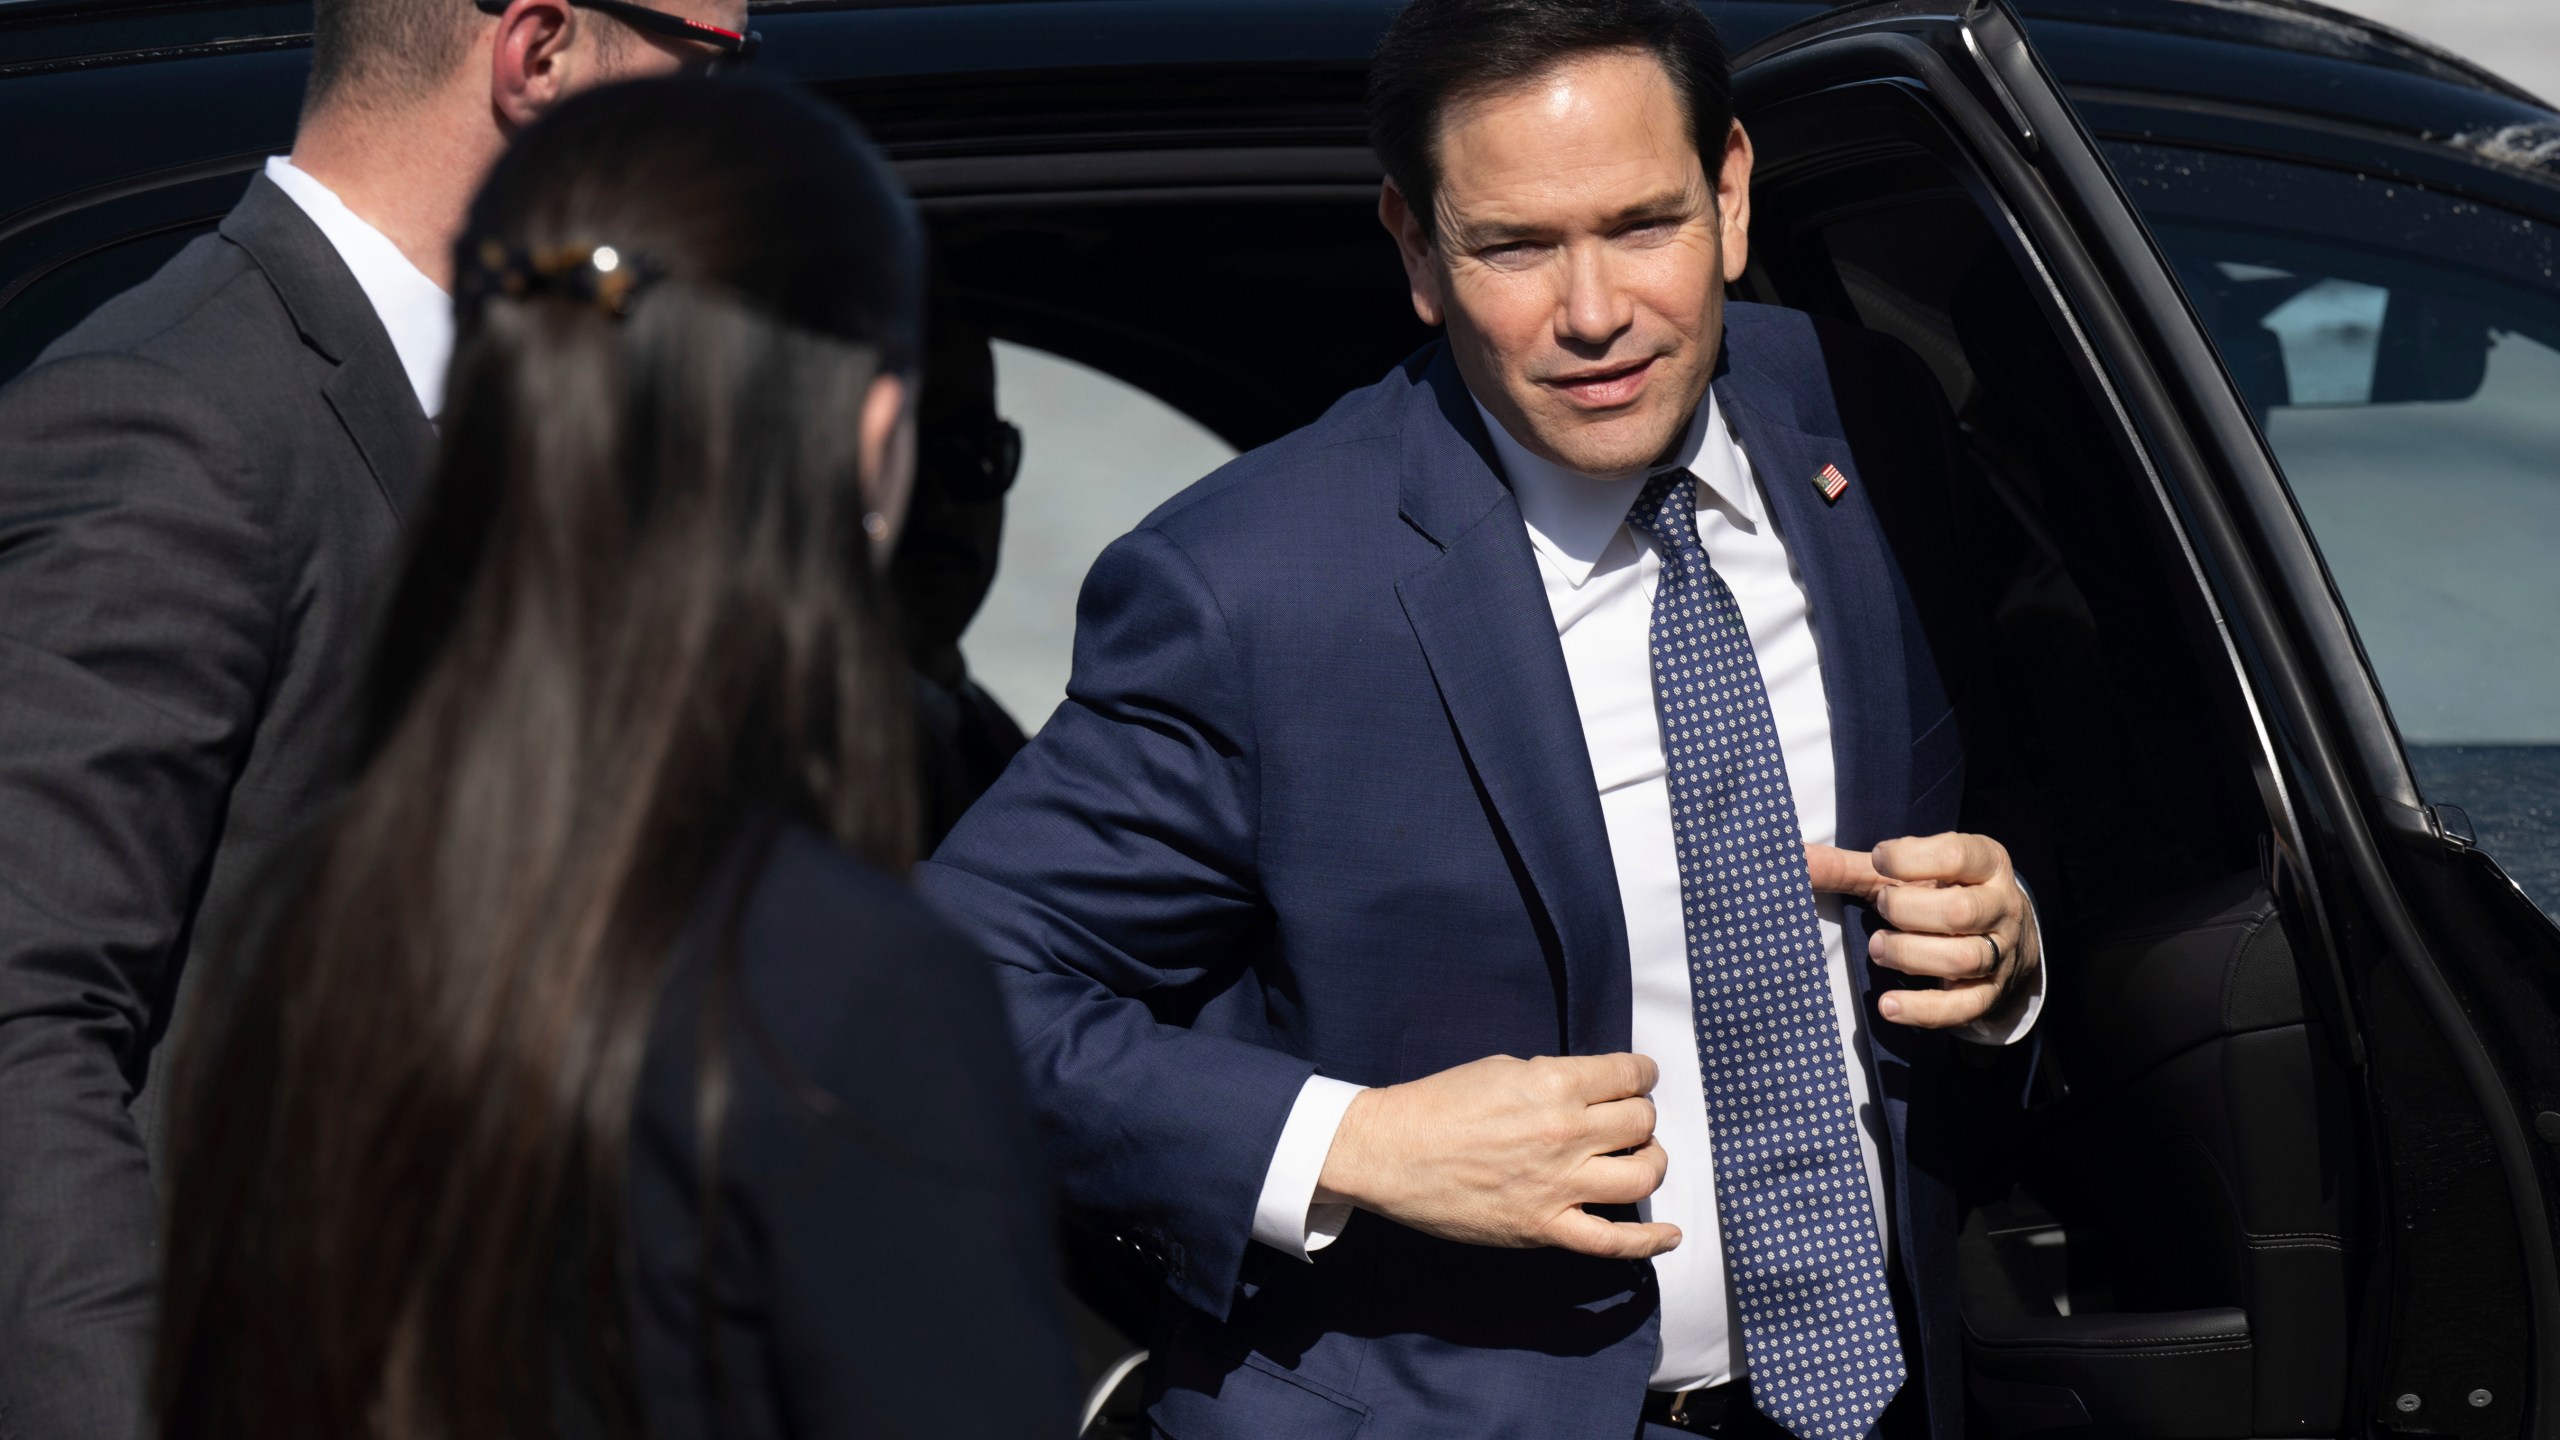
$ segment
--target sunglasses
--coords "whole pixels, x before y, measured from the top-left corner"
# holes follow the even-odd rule
[[[748,64],[760,47],[761,35],[754,31],[740,32],[713,26],[626,0],[569,0],[570,5],[608,15],[641,33],[708,46],[712,52],[702,69],[707,75],[733,70]],[[490,15],[504,14],[510,0],[474,0],[477,10]]]
[[[986,503],[1004,498],[1018,474],[1023,454],[1022,434],[1016,426],[1000,418],[980,422],[928,429],[919,439],[919,468],[932,476],[949,500],[963,504]]]

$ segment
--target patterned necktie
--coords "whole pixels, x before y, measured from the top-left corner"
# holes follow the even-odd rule
[[[1627,522],[1652,540],[1663,561],[1651,618],[1651,661],[1669,781],[1692,989],[1727,1270],[1754,1407],[1802,1440],[1861,1440],[1906,1379],[1799,828],[1772,712],[1739,607],[1697,540],[1695,476],[1677,469],[1649,479]]]

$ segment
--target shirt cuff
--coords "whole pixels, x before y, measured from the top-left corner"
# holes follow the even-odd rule
[[[2029,927],[2033,930],[2039,962],[2031,981],[2031,990],[2020,1000],[2013,1000],[2006,1014],[1987,1015],[1954,1031],[1959,1039],[1978,1045],[2000,1047],[2012,1045],[2025,1038],[2032,1030],[2041,1012],[2047,993],[2047,970],[2039,920],[2031,910],[2028,919]]]
[[[1311,1260],[1313,1252],[1332,1244],[1347,1222],[1353,1207],[1346,1203],[1316,1204],[1314,1197],[1334,1137],[1351,1102],[1365,1087],[1313,1074],[1304,1083],[1279,1137],[1262,1186],[1251,1231],[1253,1239],[1301,1261]]]

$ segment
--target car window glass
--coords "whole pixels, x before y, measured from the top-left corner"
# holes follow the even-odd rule
[[[1036,732],[1063,699],[1071,665],[1076,600],[1083,580],[1100,552],[1170,496],[1234,456],[1236,451],[1201,425],[1144,391],[1091,368],[1040,350],[1000,341],[995,345],[999,411],[1023,432],[1023,465],[1008,500],[996,582],[961,643],[972,677],[994,695],[1028,732]]]
[[[2545,910],[2560,915],[2560,625],[2560,288],[2560,230],[2501,210],[2370,178],[2251,158],[2122,143],[2110,155],[2164,245],[2279,461],[2351,615],[2398,725],[2422,793],[2466,810],[2482,843]]]
[[[1856,108],[1854,96],[1760,117],[1755,137],[1774,162],[1754,178],[1752,268],[1737,287],[1739,297],[1802,309],[1890,336],[1929,369],[1955,418],[1967,457],[1949,494],[1871,485],[1868,499],[1900,544],[1935,545],[1936,526],[1954,524],[1961,562],[1905,564],[1934,644],[1989,647],[1988,691],[1971,699],[1967,751],[1983,758],[1965,827],[2000,835],[2036,880],[2048,933],[2110,918],[2134,903],[2191,892],[2253,868],[2263,812],[2248,765],[2254,735],[2219,679],[2222,656],[2156,499],[2133,466],[2130,444],[1993,212],[1942,155],[1888,138],[1933,133],[1887,92]],[[1870,388],[1868,403],[1885,403],[1891,389]],[[1854,146],[1854,164],[1831,158]]]

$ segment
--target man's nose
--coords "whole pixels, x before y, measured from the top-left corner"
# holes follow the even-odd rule
[[[1633,304],[1629,296],[1613,280],[1605,245],[1576,245],[1568,248],[1564,257],[1563,288],[1558,316],[1558,338],[1581,345],[1604,346],[1631,324]]]

